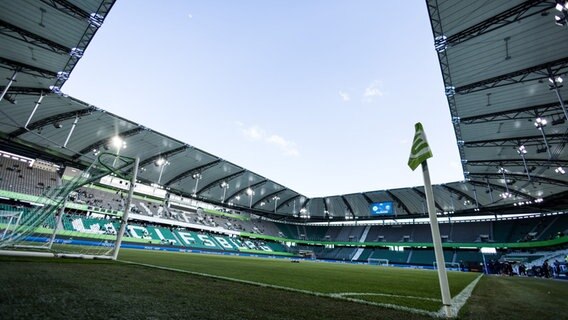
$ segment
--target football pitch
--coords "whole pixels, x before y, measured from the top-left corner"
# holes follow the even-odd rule
[[[122,250],[119,258],[121,262],[90,260],[0,257],[0,318],[5,319],[28,318],[167,319],[177,318],[208,319],[430,319],[437,316],[441,305],[437,275],[435,271],[361,265],[304,261],[293,263],[288,260],[230,256]],[[564,300],[568,292],[568,283],[564,281],[501,277],[482,277],[460,314],[460,319],[529,319],[533,317],[565,319],[568,311]],[[448,272],[452,298],[459,300],[460,294],[478,278],[479,274],[472,273]]]

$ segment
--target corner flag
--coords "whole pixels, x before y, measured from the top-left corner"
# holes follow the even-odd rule
[[[409,167],[414,171],[422,162],[429,158],[433,156],[428,144],[424,130],[421,123],[419,122],[415,124],[415,133],[410,155],[408,163]]]
[[[426,138],[422,124],[419,122],[415,124],[415,134],[408,164],[410,168],[414,171],[418,166],[422,166],[424,182],[424,190],[430,223],[434,250],[437,267],[443,307],[442,306],[443,315],[449,318],[455,313],[452,309],[452,304],[447,275],[445,266],[445,262],[443,250],[437,218],[436,208],[428,167],[427,159],[433,156],[428,144]]]

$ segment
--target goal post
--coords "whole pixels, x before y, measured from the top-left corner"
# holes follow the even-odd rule
[[[368,260],[367,260],[369,265],[387,266],[389,266],[389,261],[388,259],[376,258],[368,258]]]
[[[454,262],[445,262],[445,264],[446,270],[455,271],[461,271],[461,267],[460,263]],[[438,268],[437,262],[433,260],[433,264],[434,270],[437,270]]]
[[[111,153],[101,153],[89,167],[72,178],[67,176],[59,185],[51,188],[36,198],[30,197],[31,201],[27,201],[20,204],[0,204],[0,254],[9,255],[18,255],[116,259],[118,252],[117,246],[122,239],[126,225],[135,183],[139,160]],[[126,200],[128,205],[107,215],[112,219],[103,219],[92,210],[96,205],[79,204],[70,200],[70,194],[74,195],[88,187],[93,183],[110,174],[120,177],[126,180],[131,180],[130,191]]]

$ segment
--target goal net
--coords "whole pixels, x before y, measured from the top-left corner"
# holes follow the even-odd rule
[[[461,267],[459,263],[453,262],[445,262],[445,264],[446,270],[455,271],[461,271]],[[436,271],[438,269],[438,265],[436,261],[433,261],[433,266]]]
[[[368,264],[371,265],[388,266],[389,266],[389,261],[388,259],[372,258],[368,258]]]
[[[59,185],[48,189],[38,196],[29,196],[27,201],[16,203],[0,204],[0,254],[21,255],[30,255],[95,257],[111,257],[117,242],[122,223],[124,210],[104,210],[97,208],[97,204],[86,204],[75,201],[78,194],[86,192],[83,189],[107,175],[112,174],[125,178],[134,174],[135,159],[108,153],[101,153],[90,167],[72,177],[64,176]]]

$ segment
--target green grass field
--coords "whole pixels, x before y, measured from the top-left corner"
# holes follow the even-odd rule
[[[0,257],[0,319],[30,318],[167,319],[178,318],[227,319],[429,319],[441,306],[436,272],[373,266],[308,262],[292,263],[286,260],[128,250],[121,250],[120,260],[162,267],[170,270],[121,262]],[[533,319],[537,314],[539,319],[566,319],[568,314],[565,299],[568,293],[568,282],[525,278],[483,277],[460,314],[460,319]],[[476,278],[478,274],[450,272],[449,277],[452,293],[454,297]]]

